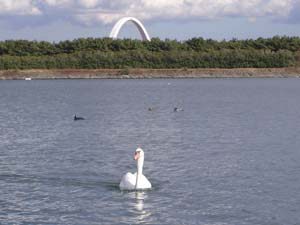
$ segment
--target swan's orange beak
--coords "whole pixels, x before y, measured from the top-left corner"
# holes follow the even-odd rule
[[[139,159],[140,155],[140,153],[139,152],[135,152],[134,159],[135,160]]]

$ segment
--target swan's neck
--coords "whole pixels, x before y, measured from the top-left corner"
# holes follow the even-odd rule
[[[144,157],[140,157],[137,161],[137,173],[136,180],[136,184],[135,188],[137,189],[140,188],[141,180],[142,173],[143,171]]]

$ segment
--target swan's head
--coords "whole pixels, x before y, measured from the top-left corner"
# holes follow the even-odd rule
[[[134,159],[137,160],[144,157],[144,151],[139,147],[138,147],[135,152]]]

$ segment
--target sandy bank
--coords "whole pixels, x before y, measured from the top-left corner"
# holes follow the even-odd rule
[[[33,79],[107,79],[130,78],[234,78],[263,77],[300,77],[300,67],[289,67],[287,68],[246,68],[224,69],[83,69],[41,70],[37,69],[31,70],[14,70],[0,71],[0,79],[6,80],[17,79],[24,79],[29,76]]]

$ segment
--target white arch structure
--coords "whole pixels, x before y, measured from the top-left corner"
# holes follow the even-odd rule
[[[111,31],[110,36],[108,37],[115,39],[116,39],[120,30],[125,23],[129,21],[133,22],[138,29],[141,36],[143,40],[151,41],[151,40],[145,28],[141,22],[137,19],[133,17],[125,17],[123,18],[122,18],[116,23]]]

